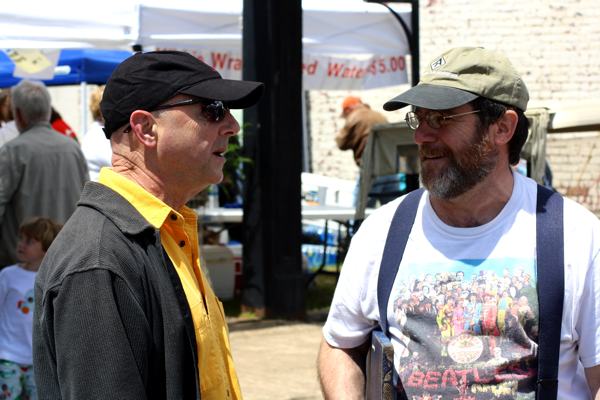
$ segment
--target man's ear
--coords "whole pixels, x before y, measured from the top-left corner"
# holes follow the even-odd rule
[[[508,109],[494,124],[496,127],[496,132],[495,137],[496,143],[501,144],[507,144],[512,138],[515,132],[517,126],[518,120],[518,115],[515,110]]]
[[[131,114],[130,119],[131,131],[134,137],[142,144],[146,147],[155,147],[157,142],[157,123],[154,117],[150,112],[142,110],[136,110]]]

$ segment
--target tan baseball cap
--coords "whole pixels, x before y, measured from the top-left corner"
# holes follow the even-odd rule
[[[513,106],[523,111],[526,110],[529,97],[528,91],[525,84],[507,57],[501,53],[478,47],[461,47],[451,49],[432,60],[428,67],[428,72],[422,75],[419,84],[387,102],[383,106],[384,110],[391,111],[399,109],[409,105],[436,110],[451,109],[465,104],[480,96],[494,101]]]

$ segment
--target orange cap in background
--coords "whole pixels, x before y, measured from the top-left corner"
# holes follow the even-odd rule
[[[358,97],[354,96],[348,96],[343,100],[342,105],[342,116],[344,116],[345,110],[349,108],[354,106],[358,104],[362,104],[362,100]]]

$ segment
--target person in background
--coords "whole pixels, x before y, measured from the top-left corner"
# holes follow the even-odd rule
[[[358,97],[352,96],[347,96],[342,103],[342,112],[341,117],[345,119],[345,124],[337,135],[335,139],[337,145],[340,150],[352,150],[355,162],[359,167],[361,162],[361,158],[373,126],[377,124],[383,124],[388,122],[385,116],[371,109],[369,105],[365,103]]]
[[[18,263],[0,270],[0,385],[6,388],[4,396],[0,394],[0,399],[10,400],[14,399],[29,400],[37,400],[32,363],[32,337],[34,282],[36,274],[44,256],[62,226],[48,218],[34,217],[20,226],[19,231],[19,239],[16,249]]]
[[[1,89],[0,92],[0,148],[9,141],[17,137],[19,133],[16,127],[12,113],[10,95],[10,89]]]
[[[89,178],[86,162],[78,144],[53,130],[49,124],[51,109],[51,100],[49,92],[42,82],[23,80],[11,89],[12,111],[17,128],[20,133],[18,137],[10,141],[0,148],[0,267],[16,263],[15,251],[18,233],[18,228],[23,221],[33,216],[44,215],[62,224],[68,219],[74,210],[84,184]]]
[[[87,161],[91,181],[97,181],[101,167],[111,167],[112,150],[109,142],[106,138],[103,130],[104,122],[100,108],[100,103],[104,90],[104,86],[98,86],[90,96],[89,107],[93,120],[86,133],[82,141],[82,151]]]
[[[50,122],[53,129],[62,134],[73,139],[78,142],[77,135],[70,125],[66,123],[59,112],[52,106],[51,111]]]
[[[189,53],[173,51],[136,53],[118,65],[106,85],[101,103],[105,134],[112,146],[112,168],[102,168],[97,182],[86,182],[78,207],[45,257],[36,279],[34,326],[34,370],[40,398],[53,399],[154,399],[169,400],[192,399],[215,400],[242,399],[232,356],[223,309],[200,266],[197,218],[195,212],[184,205],[197,193],[223,179],[224,154],[230,138],[241,130],[229,108],[248,108],[257,103],[263,92],[263,83],[222,79],[218,72]]]

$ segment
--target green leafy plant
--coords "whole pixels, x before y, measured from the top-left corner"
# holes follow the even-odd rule
[[[242,195],[242,183],[244,179],[244,174],[243,170],[245,164],[252,165],[252,160],[251,159],[242,155],[242,146],[240,142],[239,136],[234,136],[229,140],[227,151],[225,155],[226,162],[223,168],[223,180],[219,185],[221,193],[220,198],[221,204],[234,203],[238,203]]]

